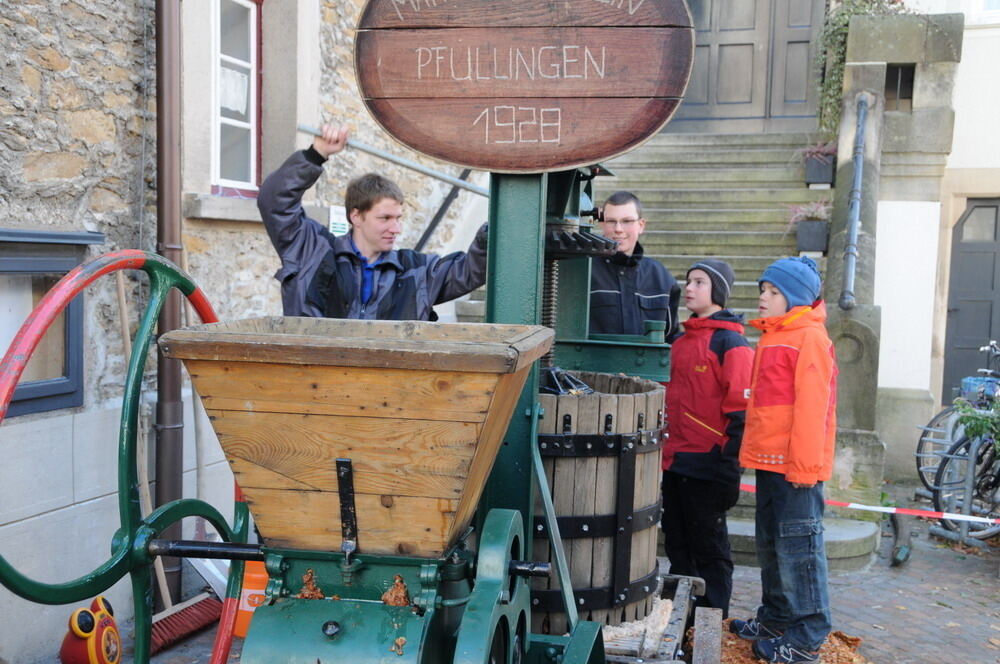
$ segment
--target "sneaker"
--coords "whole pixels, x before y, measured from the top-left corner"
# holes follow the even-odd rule
[[[780,632],[773,631],[761,623],[755,617],[748,620],[733,619],[729,625],[729,631],[735,634],[741,639],[754,641],[762,639],[773,639],[781,636]]]
[[[752,647],[753,654],[760,659],[772,664],[810,664],[819,662],[819,653],[815,651],[807,651],[783,642],[781,638],[754,640]]]

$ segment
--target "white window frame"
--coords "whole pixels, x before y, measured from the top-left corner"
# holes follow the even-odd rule
[[[973,0],[972,9],[966,16],[968,23],[975,25],[1000,25],[1000,8],[996,9],[987,9],[987,4],[986,0]]]
[[[258,88],[259,69],[258,34],[260,23],[258,15],[259,5],[251,0],[227,0],[250,9],[250,63],[221,54],[220,32],[221,24],[221,0],[212,0],[211,18],[212,22],[212,91],[212,138],[211,181],[215,186],[257,191],[259,123],[258,105],[259,101]],[[247,116],[250,122],[243,122],[223,117],[220,110],[219,89],[220,68],[223,61],[249,68],[250,72],[249,106]],[[226,179],[221,176],[221,124],[224,124],[250,130],[250,181],[246,182]]]

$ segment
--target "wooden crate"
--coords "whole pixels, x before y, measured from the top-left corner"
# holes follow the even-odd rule
[[[552,345],[553,331],[539,326],[373,321],[283,317],[268,317],[197,326],[171,332],[159,339],[164,355],[184,361],[267,546],[314,550],[340,550],[341,528],[336,459],[349,458],[353,464],[359,552],[438,558],[468,527],[531,364]]]

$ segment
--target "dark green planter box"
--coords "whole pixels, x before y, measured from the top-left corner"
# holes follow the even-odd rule
[[[835,177],[835,157],[831,155],[824,160],[817,157],[812,157],[806,158],[804,162],[805,168],[805,180],[806,184],[828,184],[833,185]]]
[[[829,226],[828,221],[822,220],[803,220],[796,223],[796,231],[797,249],[799,252],[808,251],[816,251],[826,253],[828,244]]]

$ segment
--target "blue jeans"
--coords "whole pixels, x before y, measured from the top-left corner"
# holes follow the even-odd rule
[[[762,604],[757,611],[757,619],[767,627],[784,632],[784,640],[791,645],[811,651],[818,650],[830,631],[831,625],[827,581],[827,571],[822,522],[824,510],[822,482],[810,488],[794,488],[784,475],[757,469],[756,474],[756,537],[757,557],[761,568]]]

